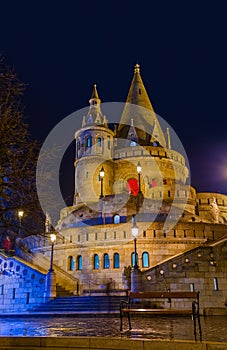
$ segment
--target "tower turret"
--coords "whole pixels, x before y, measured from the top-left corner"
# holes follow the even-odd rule
[[[91,97],[89,101],[90,106],[86,117],[85,115],[83,119],[82,127],[94,124],[99,125],[103,125],[107,127],[107,122],[106,117],[102,114],[101,107],[101,100],[99,97],[96,84],[94,84],[93,91]]]
[[[105,195],[112,193],[113,177],[112,161],[113,149],[113,139],[114,135],[113,131],[108,128],[107,119],[102,113],[101,108],[101,100],[99,97],[96,85],[95,84],[89,102],[90,106],[87,115],[83,117],[82,128],[75,132],[76,151],[75,160],[75,204],[82,202],[88,203],[89,202],[97,202],[100,194],[100,185],[99,172],[101,167],[104,167],[105,171],[105,178],[103,191]]]
[[[134,74],[127,98],[124,110],[123,111],[118,130],[118,137],[123,138],[127,138],[128,133],[131,123],[131,119],[133,118],[135,128],[141,145],[149,145],[151,140],[153,141],[157,141],[161,146],[166,147],[166,141],[158,120],[153,108],[142,80],[140,73],[140,67],[137,63],[134,68]]]

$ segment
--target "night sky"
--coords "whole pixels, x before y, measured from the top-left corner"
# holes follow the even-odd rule
[[[24,98],[25,112],[32,137],[43,141],[55,124],[74,111],[87,106],[95,82],[102,102],[125,102],[132,78],[134,65],[138,62],[141,66],[141,75],[155,111],[171,125],[178,135],[188,155],[191,169],[192,185],[199,191],[209,191],[227,193],[227,119],[226,110],[227,52],[226,47],[227,25],[224,1],[211,2],[203,1],[88,1],[1,1],[0,40],[0,50],[10,65],[14,67],[20,78],[27,86]]]

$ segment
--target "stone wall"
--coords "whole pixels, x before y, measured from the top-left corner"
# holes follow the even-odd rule
[[[22,312],[30,309],[41,304],[45,301],[44,297],[45,287],[45,279],[46,275],[40,271],[36,269],[29,264],[16,257],[12,256],[8,256],[0,252],[0,302],[1,306],[0,313],[13,313]]]
[[[206,314],[220,314],[227,315],[227,258],[226,254],[227,250],[227,238],[225,238],[219,243],[214,243],[207,246],[201,246],[178,256],[172,258],[142,273],[142,277],[143,289],[146,291],[165,290],[167,289],[173,291],[189,291],[191,290],[200,291],[200,303],[201,313]],[[179,308],[185,307],[185,303],[174,301],[174,305]]]

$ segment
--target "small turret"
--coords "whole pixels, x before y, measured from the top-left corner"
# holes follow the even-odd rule
[[[94,125],[92,124],[107,126],[107,121],[105,116],[103,116],[101,109],[101,100],[99,97],[96,84],[94,84],[93,91],[91,97],[89,101],[90,106],[89,109],[87,116],[84,116],[82,125],[83,127],[85,126]]]

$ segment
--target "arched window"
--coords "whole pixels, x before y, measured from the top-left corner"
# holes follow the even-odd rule
[[[82,270],[82,257],[80,254],[77,258],[77,270]]]
[[[90,148],[92,144],[92,141],[91,136],[88,136],[86,139],[86,148]]]
[[[108,269],[110,267],[109,256],[107,253],[105,253],[103,259],[103,265],[104,269]]]
[[[99,258],[97,254],[95,254],[94,257],[94,269],[99,269],[100,267]]]
[[[114,253],[113,266],[113,268],[120,268],[120,258],[119,253]]]
[[[69,271],[73,271],[74,269],[74,260],[73,256],[69,256],[68,259],[68,269]]]
[[[117,214],[113,216],[115,217],[113,218],[114,220],[114,224],[119,224],[120,222],[120,215]]]
[[[134,266],[135,266],[135,255],[134,251],[131,255],[131,265]],[[136,259],[138,265],[138,254],[136,254]]]
[[[98,147],[101,147],[101,137],[98,137],[97,139],[97,143]]]
[[[142,267],[147,268],[149,267],[149,256],[148,252],[143,252],[142,255]]]
[[[137,143],[135,141],[131,141],[130,144],[131,147],[133,147],[137,146]]]

